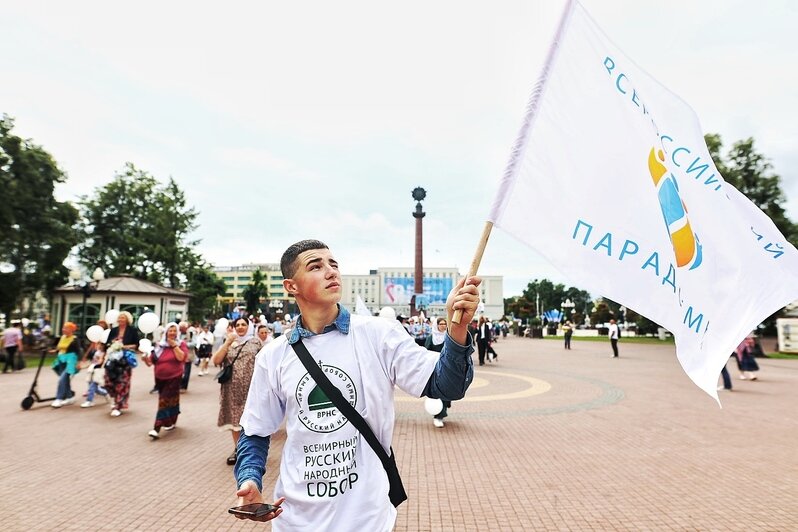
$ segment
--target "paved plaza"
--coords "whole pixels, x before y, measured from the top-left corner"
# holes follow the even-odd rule
[[[757,382],[740,381],[730,361],[735,391],[722,393],[723,409],[688,380],[675,359],[674,346],[620,343],[621,359],[610,359],[610,344],[575,340],[571,351],[563,350],[560,341],[507,338],[495,345],[500,357],[496,364],[479,367],[466,399],[454,404],[444,429],[435,429],[420,400],[396,393],[398,418],[393,445],[410,499],[400,506],[397,531],[478,530],[798,530],[798,360],[762,359]],[[197,377],[195,367],[188,392],[181,397],[182,413],[176,430],[153,442],[147,436],[155,414],[157,397],[147,394],[153,382],[151,369],[142,365],[134,371],[130,411],[112,419],[101,397],[96,407],[82,410],[77,404],[56,410],[41,402],[28,411],[19,409],[36,372],[31,359],[25,371],[0,376],[0,411],[2,415],[0,473],[0,522],[3,530],[270,530],[270,525],[237,521],[225,511],[236,502],[231,468],[224,463],[232,448],[231,437],[216,430],[218,384],[209,376]],[[265,482],[270,495],[285,434],[279,433],[273,440]],[[54,395],[56,375],[44,367],[38,390],[44,397]],[[78,395],[85,391],[84,372],[73,380]]]

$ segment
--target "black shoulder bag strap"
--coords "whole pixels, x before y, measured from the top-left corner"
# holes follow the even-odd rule
[[[338,388],[334,386],[324,374],[300,339],[300,340],[291,345],[300,360],[318,386],[322,389],[329,399],[363,436],[379,458],[387,474],[389,482],[389,498],[392,504],[397,507],[408,498],[404,489],[396,463],[392,448],[389,456],[367,423],[351,404],[345,399]]]
[[[248,339],[242,343],[239,347],[236,355],[232,360],[230,364],[230,366],[232,366],[240,355],[244,347],[247,343],[250,340]]]

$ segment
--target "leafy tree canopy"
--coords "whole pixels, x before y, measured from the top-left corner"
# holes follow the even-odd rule
[[[127,274],[159,283],[166,283],[178,289],[187,282],[190,273],[202,262],[194,250],[199,241],[188,239],[188,235],[195,229],[196,210],[186,206],[185,195],[173,179],[163,185],[146,172],[138,169],[130,162],[110,183],[96,189],[93,195],[81,198],[80,205],[83,217],[82,228],[86,240],[78,247],[78,257],[88,271],[100,266],[109,275]]]
[[[574,303],[573,311],[569,317],[576,323],[584,323],[584,311],[592,306],[589,293],[574,287],[565,288],[563,284],[554,284],[546,279],[538,280],[536,279],[529,283],[522,295],[514,298],[505,299],[505,314],[513,314],[516,318],[527,319],[536,317],[538,310],[541,314],[548,310],[567,310],[562,307],[562,303],[569,299]]]
[[[255,313],[259,306],[260,299],[268,297],[268,290],[264,282],[264,276],[260,269],[258,269],[253,274],[251,281],[247,286],[242,293],[242,295],[246,303],[246,309],[249,314]]]
[[[786,198],[781,188],[781,177],[772,171],[772,165],[764,155],[756,151],[753,137],[735,142],[723,158],[722,151],[723,145],[719,134],[709,134],[704,137],[709,151],[716,166],[726,181],[736,188],[767,214],[782,233],[793,245],[798,244],[798,227],[787,217],[784,205]]]
[[[215,274],[209,265],[202,263],[190,270],[187,276],[187,289],[191,294],[191,298],[189,308],[189,317],[193,322],[205,320],[211,316],[218,313],[218,301],[217,297],[225,293],[227,289],[224,281]]]
[[[54,196],[55,185],[66,181],[66,176],[49,153],[29,139],[23,139],[13,134],[14,121],[4,114],[0,122],[0,188],[7,200],[0,211],[0,310],[8,314],[16,308],[23,297],[31,297],[40,290],[48,292],[68,279],[68,270],[62,265],[69,252],[78,243],[78,233],[75,227],[78,220],[78,211],[71,203],[57,201]]]

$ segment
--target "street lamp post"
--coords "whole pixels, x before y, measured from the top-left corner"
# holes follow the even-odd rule
[[[82,293],[83,297],[82,302],[81,324],[80,335],[85,335],[86,325],[87,303],[91,293],[95,291],[100,283],[105,277],[103,270],[98,267],[93,272],[91,281],[85,280],[81,282],[79,289]],[[80,272],[76,270],[72,270],[70,273],[70,278],[76,282],[81,278]]]
[[[269,307],[272,312],[270,313],[274,315],[274,319],[277,319],[277,315],[282,312],[283,306],[283,301],[273,299],[269,301]]]
[[[536,316],[539,321],[541,317],[540,312],[540,300],[539,295],[536,291]]]
[[[570,298],[566,298],[566,300],[560,304],[563,309],[563,315],[564,313],[563,321],[569,318],[570,314],[574,310],[571,310],[575,307],[575,303],[570,300]]]

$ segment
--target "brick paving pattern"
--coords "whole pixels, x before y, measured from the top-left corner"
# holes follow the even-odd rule
[[[394,448],[410,499],[400,507],[396,531],[498,530],[726,530],[769,531],[798,530],[798,417],[795,406],[798,387],[798,360],[761,359],[758,382],[740,381],[732,360],[728,366],[734,378],[734,392],[721,392],[723,409],[690,382],[676,362],[673,346],[621,343],[621,359],[610,359],[610,344],[574,340],[572,351],[565,351],[558,341],[509,338],[497,343],[498,363],[477,368],[475,381],[466,399],[454,404],[444,429],[435,429],[420,400],[396,392],[397,415]],[[176,430],[153,442],[147,437],[156,409],[156,397],[147,393],[153,383],[151,369],[141,366],[134,371],[130,412],[112,419],[102,397],[91,410],[72,405],[56,410],[41,402],[28,411],[19,409],[34,376],[31,358],[25,371],[0,376],[0,410],[3,414],[0,467],[0,522],[3,530],[270,530],[270,525],[240,522],[225,512],[235,501],[231,468],[224,463],[233,448],[229,434],[217,432],[218,385],[208,376],[192,375],[188,393],[181,396],[182,413]],[[271,494],[284,435],[280,433],[273,439],[265,485]],[[44,367],[38,390],[42,396],[54,395],[56,374]],[[83,372],[74,379],[73,388],[81,395],[86,388]]]

